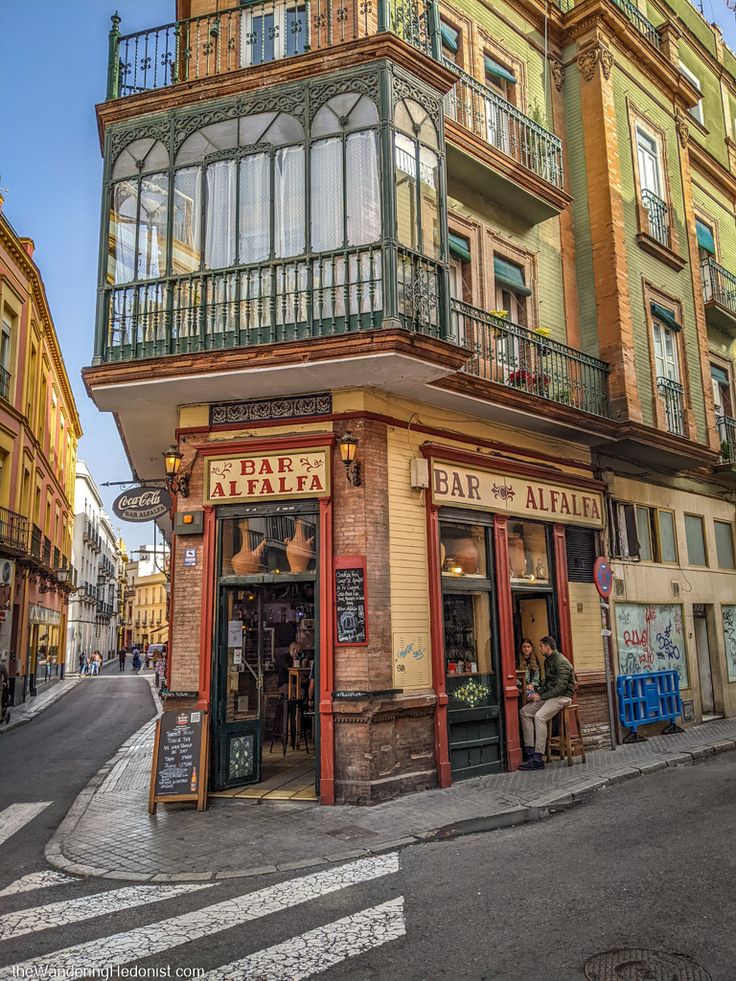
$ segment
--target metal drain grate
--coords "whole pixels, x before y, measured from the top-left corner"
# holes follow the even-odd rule
[[[680,954],[637,948],[606,951],[587,960],[584,968],[585,976],[588,981],[711,981],[711,977],[705,970],[688,958]]]

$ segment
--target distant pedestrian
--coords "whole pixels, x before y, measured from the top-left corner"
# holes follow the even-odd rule
[[[95,650],[92,656],[91,661],[91,672],[93,676],[99,675],[102,662],[102,658],[101,654],[99,650]]]
[[[86,656],[84,652],[80,651],[78,655],[79,665],[79,671],[80,675],[84,674],[84,670],[85,666]]]
[[[8,667],[2,655],[0,655],[0,723],[10,723],[10,680]]]
[[[126,656],[126,649],[121,647],[118,653],[119,663],[119,672],[125,672]]]
[[[133,652],[132,667],[134,673],[139,674],[141,667],[141,660],[140,651],[136,647]]]

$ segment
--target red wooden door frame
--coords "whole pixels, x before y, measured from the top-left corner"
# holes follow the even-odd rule
[[[566,556],[566,534],[565,525],[555,524],[553,530],[556,593],[559,628],[560,635],[558,639],[559,648],[570,662],[574,664],[574,658],[567,561]]]
[[[331,805],[335,803],[334,755],[334,720],[332,698],[334,687],[334,632],[333,628],[334,612],[333,581],[333,528],[332,497],[321,499],[319,512],[320,530],[319,582],[320,592],[319,606],[320,612],[319,634],[320,638],[319,665],[320,690],[319,695],[320,745],[320,803]]]
[[[452,782],[451,766],[449,757],[448,704],[445,676],[444,626],[440,558],[438,509],[430,503],[427,496],[426,520],[427,524],[427,548],[430,615],[430,635],[432,655],[432,673],[433,685],[436,695],[436,706],[434,722],[435,760],[439,787],[449,787]]]
[[[493,514],[493,531],[496,597],[497,603],[501,669],[501,682],[503,702],[507,767],[509,771],[517,769],[522,760],[522,755],[520,742],[519,699],[516,684],[516,660],[513,618],[513,604],[510,579],[508,573],[509,565],[508,542],[508,516]]]

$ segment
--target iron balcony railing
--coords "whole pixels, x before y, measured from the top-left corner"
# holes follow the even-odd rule
[[[256,266],[244,266],[133,285],[107,288],[100,359],[105,362],[138,360],[166,355],[278,343],[371,330],[381,327],[384,319],[384,253],[378,246],[323,254],[313,258],[279,260]],[[389,258],[397,268],[399,317],[406,328],[439,335],[439,264],[408,250],[396,249]]]
[[[469,374],[560,404],[566,405],[597,416],[609,417],[608,384],[609,365],[603,361],[493,314],[487,313],[454,298],[451,302],[451,313],[459,342],[471,350],[472,356],[465,369]]]
[[[39,526],[33,525],[31,531],[31,544],[30,555],[41,562],[43,549],[43,534]]]
[[[721,416],[717,418],[717,424],[721,445],[721,452],[720,457],[722,463],[736,464],[736,419],[726,416]]]
[[[29,524],[27,518],[11,510],[0,507],[0,543],[3,547],[25,553],[28,548],[28,534]]]
[[[609,0],[612,4],[618,8],[635,28],[643,36],[658,50],[662,50],[662,40],[658,29],[638,8],[631,0]],[[558,5],[563,12],[568,12],[574,8],[576,0],[558,0]]]
[[[736,315],[736,276],[718,264],[709,256],[701,260],[701,275],[703,290],[703,302],[713,301]]]
[[[649,229],[649,235],[663,246],[669,246],[669,209],[667,203],[650,190],[644,189],[640,192],[642,205],[647,214]]]
[[[52,545],[51,541],[48,537],[44,536],[43,541],[42,548],[41,561],[46,565],[50,567],[52,566]]]
[[[346,0],[262,0],[182,20],[128,35],[119,34],[120,17],[115,14],[109,40],[107,100],[114,99],[222,74],[338,45],[389,31],[428,54],[438,50],[439,18],[432,0]]]
[[[549,183],[559,188],[563,187],[562,143],[560,139],[469,74],[457,68],[450,60],[445,58],[443,63],[458,76],[455,86],[445,97],[445,110],[446,116],[482,138],[486,142]]]
[[[670,433],[681,436],[685,436],[684,403],[684,388],[681,383],[664,377],[657,377],[657,386],[660,396],[664,403],[667,428]]]
[[[0,366],[0,397],[7,401],[9,400],[11,375],[9,371],[4,367]]]

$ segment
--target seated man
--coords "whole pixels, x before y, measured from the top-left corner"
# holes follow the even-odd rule
[[[545,768],[543,758],[546,746],[547,734],[547,722],[560,712],[565,706],[571,704],[574,691],[575,679],[573,666],[556,647],[556,639],[551,636],[544,636],[540,642],[540,650],[544,657],[544,679],[535,694],[529,694],[529,699],[520,712],[526,762],[521,765],[520,770],[537,770]]]

